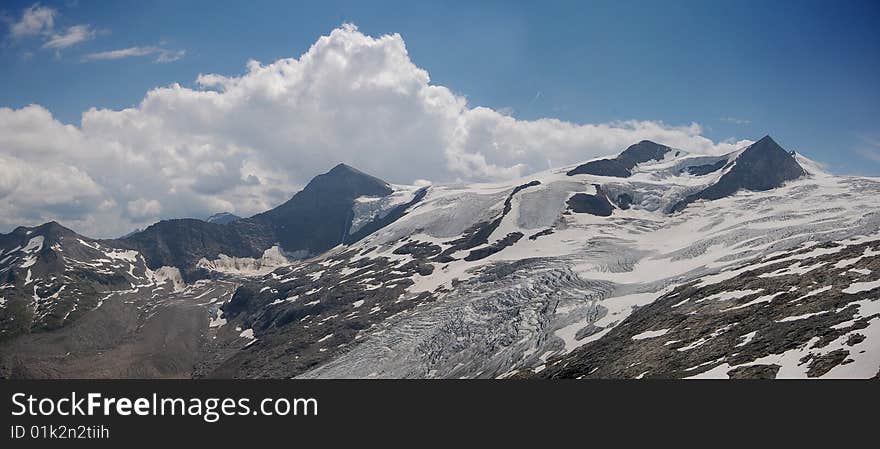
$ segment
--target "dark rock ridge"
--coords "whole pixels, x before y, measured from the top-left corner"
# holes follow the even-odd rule
[[[729,163],[726,158],[718,161],[714,163],[687,167],[686,170],[689,174],[697,176],[703,176],[708,174],[719,170]]]
[[[567,200],[567,204],[572,211],[576,213],[586,213],[598,216],[610,216],[612,213],[612,208],[610,204],[604,196],[600,196],[582,193],[577,193]]]
[[[599,160],[591,161],[581,165],[567,172],[568,177],[580,174],[588,174],[602,176],[626,178],[631,176],[631,172],[620,162],[615,159],[601,159]]]
[[[640,163],[662,160],[667,153],[674,150],[670,147],[647,140],[643,140],[636,144],[632,145],[622,152],[616,159],[623,164],[626,168],[630,170]]]
[[[591,194],[579,193],[575,194],[567,200],[567,204],[572,211],[576,213],[586,213],[598,216],[608,217],[613,213],[613,208],[607,197],[598,184],[593,184],[597,191],[595,195]]]
[[[205,221],[210,223],[221,224],[228,224],[242,218],[238,216],[227,212],[221,212],[208,217]]]
[[[248,220],[240,220],[224,225],[193,219],[174,219],[161,221],[150,226],[141,232],[120,240],[107,242],[138,251],[143,255],[151,269],[167,266],[178,267],[187,280],[197,277],[196,263],[202,258],[213,259],[222,254],[235,257],[260,257],[264,251],[277,242],[271,228],[261,223],[255,223]]]
[[[568,177],[580,174],[589,174],[594,175],[626,178],[632,175],[631,171],[637,164],[655,160],[662,160],[666,153],[674,150],[670,147],[646,140],[640,142],[629,147],[616,157],[612,159],[601,159],[585,163],[567,172]]]
[[[768,135],[753,144],[743,151],[733,162],[733,166],[718,181],[706,188],[681,200],[672,207],[672,212],[677,212],[682,210],[689,204],[697,200],[715,200],[732,195],[742,189],[754,191],[764,191],[783,186],[784,182],[796,179],[806,174],[805,170],[798,164],[793,155],[785,151]]]
[[[501,251],[505,248],[514,244],[522,238],[523,234],[519,232],[514,232],[508,234],[503,238],[489,245],[472,250],[464,259],[466,261],[472,261],[479,260]]]
[[[271,229],[278,243],[288,252],[304,251],[310,254],[316,254],[345,242],[353,219],[352,204],[355,199],[362,196],[384,197],[393,193],[391,187],[383,181],[344,164],[339,164],[327,173],[317,176],[301,191],[296,194],[287,202],[269,211],[250,217],[248,221],[261,224]]]
[[[190,219],[180,219],[161,221],[141,232],[118,241],[124,247],[139,250],[147,260],[151,269],[166,266],[180,267],[186,279],[198,277],[200,271],[194,267],[201,258],[214,259],[220,254],[236,257],[260,257],[266,249],[278,243],[288,253],[306,256],[318,254],[340,244],[352,243],[400,218],[407,209],[425,196],[426,190],[420,190],[411,202],[397,207],[385,216],[367,224],[353,235],[348,235],[353,217],[352,206],[355,199],[364,196],[385,197],[393,192],[386,182],[344,164],[339,164],[327,173],[315,177],[304,189],[280,206],[249,218],[239,219],[222,224]]]

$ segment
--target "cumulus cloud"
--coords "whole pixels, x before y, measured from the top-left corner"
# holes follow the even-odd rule
[[[128,202],[127,208],[130,216],[137,218],[157,217],[161,212],[161,204],[156,200],[151,200],[140,198],[139,199]]]
[[[594,124],[576,124],[555,119],[521,120],[485,107],[475,107],[446,87],[431,84],[429,74],[411,62],[401,35],[365,36],[352,25],[345,25],[320,38],[304,55],[268,63],[250,61],[241,75],[201,74],[192,89],[175,84],[150,90],[138,106],[122,110],[92,109],[84,112],[79,126],[62,125],[44,107],[34,105],[19,109],[0,108],[0,161],[9,176],[0,176],[0,225],[5,228],[55,219],[91,236],[117,236],[161,218],[206,216],[223,210],[245,216],[271,208],[286,200],[313,177],[342,161],[394,183],[510,179],[548,168],[548,161],[561,165],[618,152],[633,143],[646,138],[691,151],[716,154],[731,151],[749,142],[715,142],[702,136],[699,124],[675,126],[653,121],[629,121]]]
[[[10,29],[10,33],[13,38],[29,37],[51,33],[54,27],[54,21],[57,15],[57,10],[49,7],[45,7],[38,4],[34,4],[22,12],[22,17],[11,25]]]
[[[173,50],[152,46],[138,46],[127,48],[86,54],[83,58],[84,61],[113,60],[134,57],[155,56],[154,61],[158,63],[164,63],[176,61],[182,58],[185,54],[185,50]]]

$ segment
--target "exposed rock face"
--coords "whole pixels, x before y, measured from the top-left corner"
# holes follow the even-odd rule
[[[208,217],[205,221],[210,223],[221,224],[228,224],[234,221],[241,219],[241,217],[235,215],[227,212],[221,212]]]
[[[143,231],[123,239],[107,242],[136,250],[144,256],[150,268],[154,269],[164,266],[180,267],[188,279],[195,276],[197,263],[201,258],[215,259],[221,254],[234,257],[246,257],[259,258],[265,250],[274,245],[276,240],[272,229],[265,225],[247,220],[238,220],[225,225],[210,223],[194,219],[177,219],[162,221],[153,225]]]
[[[567,202],[567,203],[572,211],[578,213],[586,213],[599,216],[610,216],[613,210],[611,205],[604,196],[581,193],[575,193]]]
[[[513,245],[523,237],[523,234],[519,232],[515,232],[507,235],[503,238],[487,246],[473,250],[463,259],[466,261],[473,261],[482,259],[498,252],[509,246]]]
[[[728,163],[727,159],[723,159],[713,163],[687,167],[687,172],[692,175],[699,176],[703,176],[712,173],[721,169]]]
[[[731,169],[726,173],[714,184],[697,193],[688,196],[673,207],[672,211],[676,212],[684,209],[688,204],[700,199],[709,200],[714,200],[729,196],[742,189],[754,191],[765,191],[782,186],[784,182],[796,179],[807,174],[797,162],[794,157],[783,149],[769,136],[765,136],[742,152],[735,160]]]
[[[623,164],[626,168],[630,170],[638,164],[653,161],[658,161],[663,159],[667,153],[674,150],[670,147],[647,140],[644,140],[636,144],[632,145],[622,152],[616,159]]]
[[[749,365],[733,369],[727,373],[731,379],[775,379],[780,367],[779,365],[762,365]]]
[[[570,176],[581,174],[590,174],[594,175],[627,178],[632,175],[631,170],[638,164],[655,160],[662,160],[667,153],[673,151],[670,147],[646,140],[630,146],[614,159],[602,159],[588,162],[577,167],[566,173]]]
[[[606,217],[611,215],[613,211],[613,207],[609,201],[606,195],[598,184],[595,184],[596,194],[577,193],[567,200],[567,204],[572,211],[576,213],[586,213],[598,216]],[[632,199],[625,198],[629,196],[627,194],[621,201],[627,205],[624,209],[629,207],[629,203]]]
[[[570,176],[581,174],[586,174],[602,176],[626,178],[632,175],[630,171],[623,163],[615,159],[600,159],[580,165],[566,173]]]
[[[346,241],[352,218],[352,204],[355,199],[362,196],[386,196],[392,194],[392,189],[387,183],[344,164],[339,164],[327,173],[317,176],[301,191],[296,194],[287,202],[267,212],[255,216],[247,220],[271,228],[278,242],[287,252],[305,251],[309,254],[317,254]]]

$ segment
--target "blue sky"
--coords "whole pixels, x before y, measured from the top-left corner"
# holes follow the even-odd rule
[[[1,228],[61,216],[103,236],[161,218],[208,215],[215,212],[253,213],[281,202],[311,177],[338,162],[350,162],[393,182],[413,182],[413,172],[431,180],[507,178],[620,150],[637,139],[650,138],[690,150],[719,152],[770,133],[787,149],[799,150],[840,174],[880,175],[880,3],[865,1],[711,1],[437,2],[139,1],[4,1],[0,6],[0,135],[0,157],[8,168],[19,164],[19,181],[0,182],[0,212],[8,216]],[[23,197],[29,169],[51,165],[56,172],[38,188],[46,188],[59,176],[70,180],[63,192],[38,199]],[[271,92],[307,92],[311,102],[290,106],[291,99]],[[304,58],[310,52],[314,61],[291,70],[280,58]],[[369,89],[353,90],[361,80],[358,70],[373,76]],[[149,180],[131,179],[134,169],[150,171]],[[332,33],[328,47],[319,49],[316,41]],[[345,61],[334,66],[330,53]],[[220,102],[211,91],[226,92]]]

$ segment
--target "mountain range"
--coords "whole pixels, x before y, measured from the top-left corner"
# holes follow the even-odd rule
[[[245,219],[225,212],[206,219],[168,219],[118,239],[95,241],[53,222],[0,235],[0,377],[11,378],[294,378],[691,378],[862,378],[880,376],[880,179],[833,176],[804,156],[784,150],[769,135],[742,149],[720,156],[701,155],[649,141],[637,142],[617,155],[546,171],[508,182],[393,185],[342,163],[315,178],[283,205]]]

